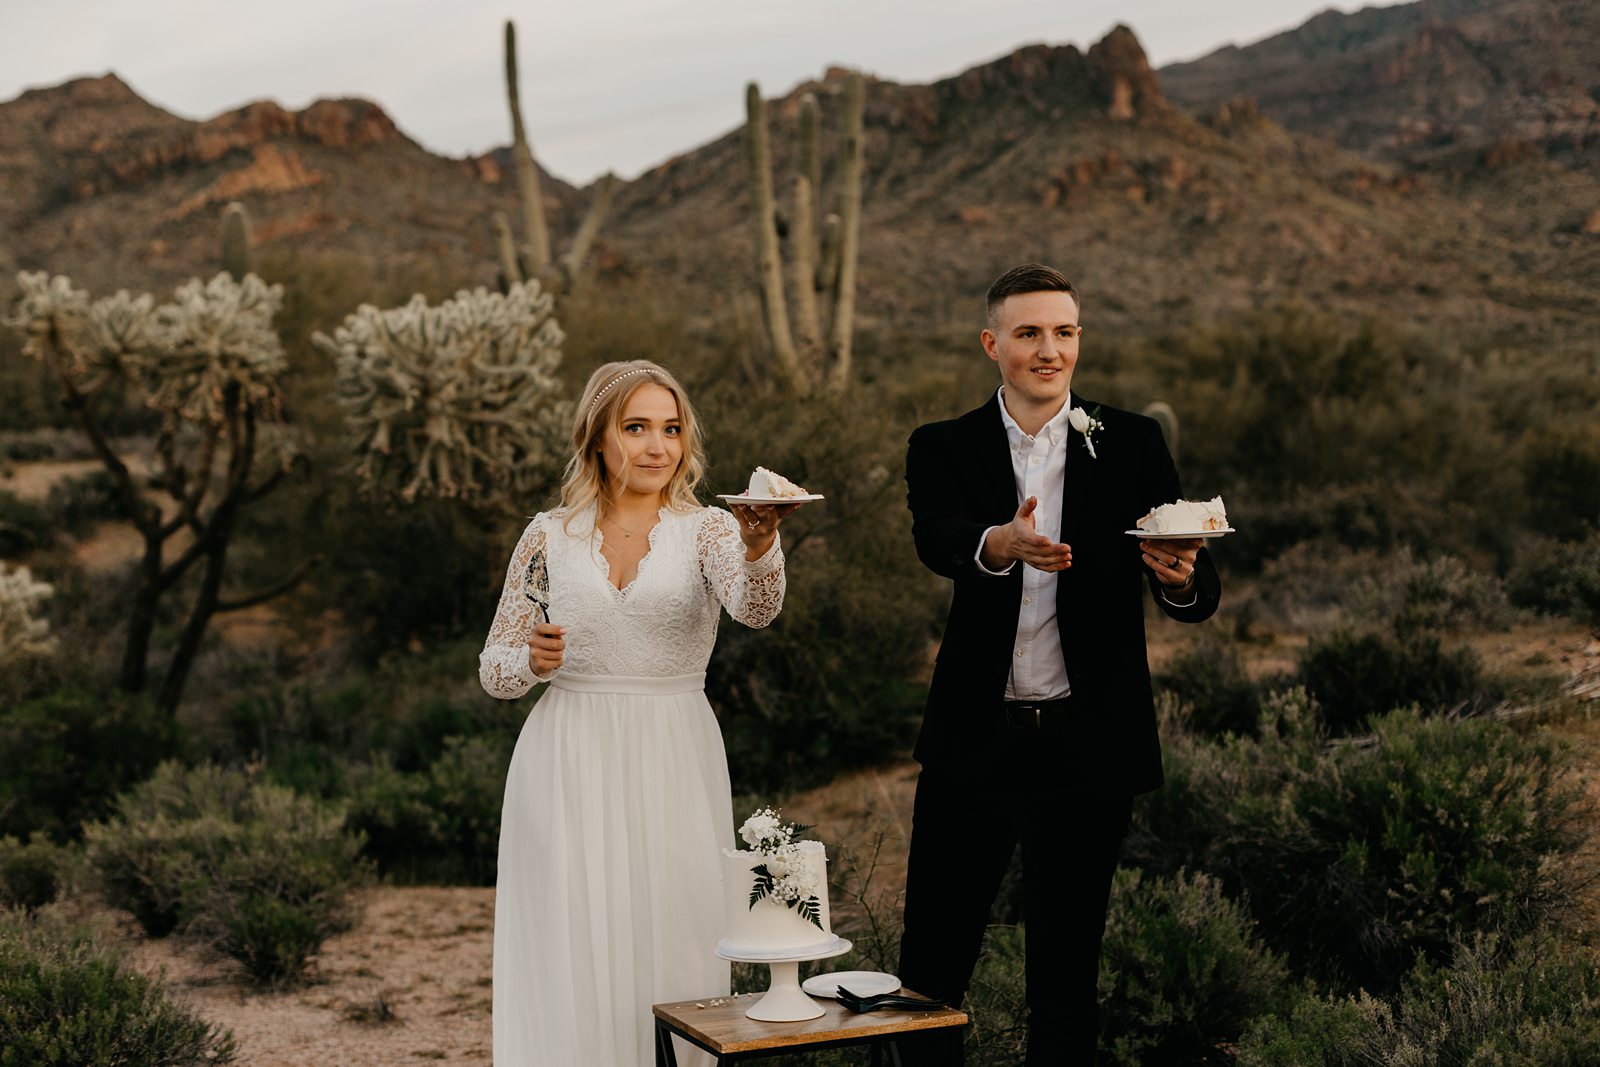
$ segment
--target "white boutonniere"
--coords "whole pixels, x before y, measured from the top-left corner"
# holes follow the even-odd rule
[[[1070,425],[1083,436],[1085,445],[1091,457],[1098,459],[1092,435],[1104,428],[1103,422],[1094,415],[1087,412],[1081,407],[1071,408],[1068,415]],[[1100,410],[1097,406],[1096,413]]]

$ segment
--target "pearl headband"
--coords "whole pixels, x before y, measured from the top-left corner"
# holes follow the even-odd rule
[[[591,414],[602,398],[618,384],[628,378],[633,376],[650,373],[645,368],[635,368],[623,372],[596,393],[591,402],[590,409]]]

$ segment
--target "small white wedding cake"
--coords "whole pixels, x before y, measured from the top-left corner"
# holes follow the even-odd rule
[[[758,466],[752,474],[745,495],[756,498],[779,499],[788,499],[808,495],[806,490],[780,475],[763,467]]]
[[[1209,501],[1201,502],[1182,500],[1152,509],[1147,515],[1136,522],[1136,528],[1154,534],[1167,534],[1213,532],[1228,529],[1228,523],[1222,499],[1218,496]]]
[[[740,828],[740,836],[751,849],[722,849],[726,921],[726,934],[717,949],[730,955],[799,955],[837,942],[830,925],[825,846],[818,841],[794,841],[795,827],[782,825],[772,809],[761,809]]]

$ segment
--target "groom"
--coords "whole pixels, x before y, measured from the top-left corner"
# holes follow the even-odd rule
[[[1007,272],[989,288],[983,347],[1000,372],[1001,388],[982,406],[955,419],[921,426],[910,437],[906,473],[916,552],[929,569],[954,580],[954,594],[915,753],[920,764],[908,872],[900,971],[907,988],[958,1005],[968,988],[996,892],[1020,840],[1025,902],[1030,1064],[1091,1064],[1095,1052],[1098,961],[1111,880],[1135,795],[1162,784],[1161,760],[1146,655],[1143,613],[1147,586],[1159,609],[1178,621],[1202,622],[1217,610],[1221,582],[1200,541],[1140,540],[1125,533],[1153,507],[1181,499],[1178,475],[1157,422],[1084,399],[1069,391],[1080,347],[1079,299],[1070,281],[1051,267],[1030,263]]]

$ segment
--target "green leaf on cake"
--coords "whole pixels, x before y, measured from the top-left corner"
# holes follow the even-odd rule
[[[771,892],[774,886],[774,879],[764,864],[755,866],[752,870],[754,877],[749,898],[749,908],[751,909]]]
[[[823,930],[820,914],[819,899],[816,895],[798,903],[795,907],[800,916],[819,928]]]

